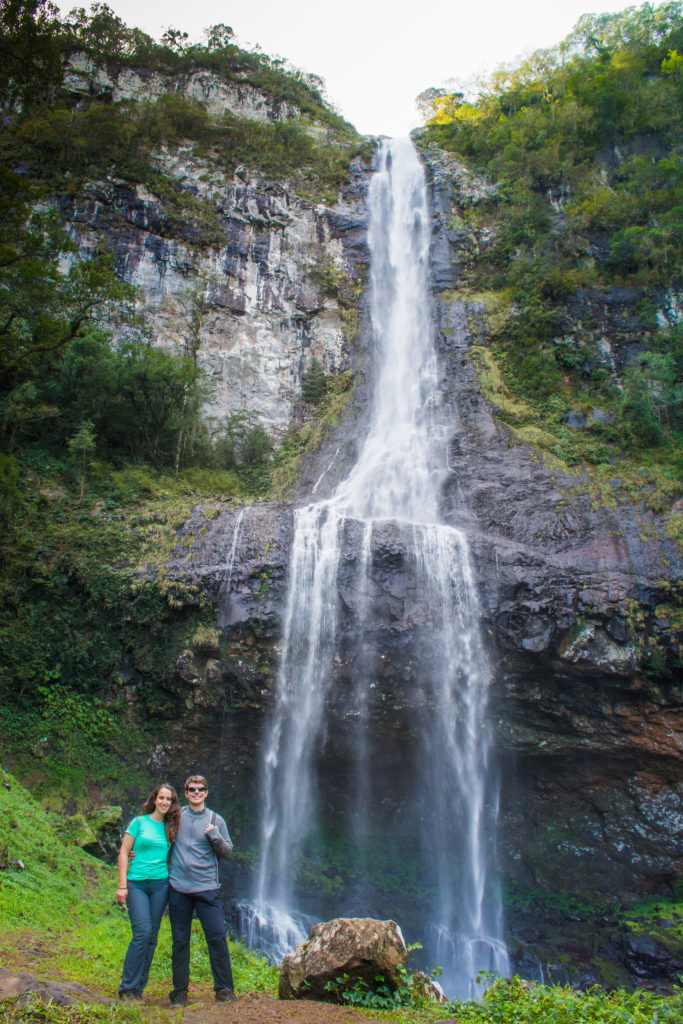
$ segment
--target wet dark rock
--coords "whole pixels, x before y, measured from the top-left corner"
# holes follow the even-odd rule
[[[622,957],[623,962],[631,974],[637,977],[644,984],[678,977],[683,969],[683,957],[674,955],[662,945],[652,936],[643,934],[631,937],[624,943]]]

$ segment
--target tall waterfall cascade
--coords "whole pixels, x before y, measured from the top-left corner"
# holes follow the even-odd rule
[[[465,534],[439,520],[439,488],[447,469],[445,431],[439,406],[438,373],[429,278],[430,222],[423,168],[409,139],[382,142],[369,188],[370,310],[375,382],[371,417],[356,464],[330,497],[296,510],[281,658],[274,706],[262,747],[261,859],[254,899],[241,907],[241,927],[248,941],[278,959],[306,937],[311,922],[321,916],[393,916],[405,927],[391,901],[391,884],[379,884],[377,862],[384,858],[408,878],[411,922],[407,937],[422,942],[425,963],[443,967],[442,983],[448,995],[470,997],[477,993],[478,972],[507,973],[499,894],[491,870],[497,812],[497,789],[486,706],[490,673],[480,635],[476,589]],[[377,551],[388,544],[400,557],[407,595],[400,600],[404,617],[416,608],[409,655],[416,672],[400,685],[405,699],[401,763],[391,777],[375,727],[386,682],[386,659],[373,624],[377,591]],[[335,827],[347,853],[347,868],[335,903],[335,878],[325,894],[311,893],[307,873]],[[353,638],[343,694],[336,693],[343,617],[353,619]],[[325,782],[340,750],[335,797]]]

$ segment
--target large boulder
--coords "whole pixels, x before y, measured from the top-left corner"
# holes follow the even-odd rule
[[[339,918],[315,925],[306,940],[285,957],[280,969],[279,994],[281,999],[303,998],[340,1003],[340,990],[336,983],[338,978],[345,978],[344,989],[360,982],[373,989],[383,982],[393,990],[398,986],[400,968],[406,966],[407,950],[400,929],[394,921],[382,921],[369,918]]]

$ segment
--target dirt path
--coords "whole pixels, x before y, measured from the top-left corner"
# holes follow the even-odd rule
[[[181,1020],[190,1024],[201,1024],[214,1021],[229,1024],[290,1024],[295,1021],[299,1024],[360,1024],[368,1019],[360,1012],[348,1007],[341,1007],[323,1003],[305,1000],[291,1001],[281,1001],[260,993],[253,993],[239,996],[236,1002],[231,1004],[216,1004],[213,1000],[212,993],[206,992],[206,999],[201,996],[196,1003],[190,1003],[182,1012]]]
[[[282,1001],[260,992],[240,994],[234,1003],[216,1003],[211,985],[197,984],[190,989],[190,1001],[185,1008],[172,1008],[166,997],[146,994],[143,1003],[138,1004],[142,1014],[158,1021],[161,1012],[178,1024],[288,1024],[295,1020],[299,1024],[369,1024],[368,1017],[358,1010],[309,1000]],[[29,933],[13,936],[15,942],[11,948],[3,947],[0,959],[0,999],[6,996],[15,996],[24,991],[28,978],[29,991],[39,987],[41,983],[69,984],[48,962],[54,951],[43,939]],[[111,993],[100,991],[95,983],[87,988],[96,1001],[111,1000]],[[85,1002],[87,998],[81,991],[77,997]]]

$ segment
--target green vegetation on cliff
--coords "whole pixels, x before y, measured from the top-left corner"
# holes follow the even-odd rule
[[[117,801],[124,788],[145,789],[148,779],[143,766],[163,716],[172,717],[178,699],[175,660],[202,620],[214,621],[193,589],[167,578],[162,564],[175,542],[175,528],[187,517],[192,498],[177,480],[132,467],[115,471],[92,468],[86,492],[82,497],[68,465],[39,460],[27,452],[22,461],[22,500],[0,538],[4,568],[0,580],[0,720],[3,756],[41,792],[55,790],[79,804],[87,797],[86,778],[99,779],[105,790],[115,784],[119,793],[107,792],[107,798]]]
[[[186,468],[215,473],[214,488],[218,493],[254,494],[269,484],[266,470],[271,444],[258,421],[207,423],[200,412],[209,394],[207,378],[197,366],[195,337],[203,299],[200,290],[186,301],[187,338],[184,348],[172,354],[152,346],[145,323],[135,316],[135,292],[116,275],[112,255],[106,252],[79,253],[77,244],[62,226],[58,210],[84,198],[83,188],[95,178],[141,185],[157,194],[159,211],[155,229],[160,235],[186,232],[194,248],[217,242],[218,221],[214,202],[183,189],[164,170],[157,157],[164,147],[193,146],[200,160],[208,154],[227,170],[242,162],[276,178],[292,174],[304,192],[339,188],[358,137],[323,103],[318,84],[268,57],[239,50],[225,25],[209,30],[206,46],[187,46],[177,32],[157,44],[136,29],[128,29],[105,5],[96,5],[89,16],[81,9],[61,23],[43,0],[18,0],[2,10],[3,50],[17,59],[6,64],[0,77],[0,106],[4,111],[0,212],[0,506],[8,519],[22,504],[28,450],[34,449],[34,472],[43,457],[63,471],[79,466],[81,496],[90,477],[99,476],[101,492],[109,468],[138,462],[178,473]],[[278,101],[296,102],[305,117],[266,125],[227,114],[213,118],[202,103],[173,92],[173,74],[208,69],[230,81],[250,82]],[[86,54],[93,67],[115,75],[123,66],[169,79],[156,101],[109,102],[100,91],[74,93],[63,87],[63,67],[75,53]],[[318,141],[314,123],[326,125],[324,141]],[[112,327],[125,341],[111,342]]]
[[[356,134],[352,126],[332,110],[324,97],[324,83],[319,77],[294,68],[281,58],[272,58],[260,51],[247,51],[237,45],[232,28],[224,24],[216,24],[205,31],[206,42],[202,44],[190,43],[186,32],[173,28],[168,29],[159,42],[137,28],[129,28],[106,4],[94,3],[88,13],[82,8],[74,9],[64,20],[58,31],[59,48],[67,56],[75,52],[87,54],[96,64],[141,69],[148,74],[155,71],[168,76],[201,70],[209,71],[228,81],[250,85],[268,94],[279,103],[290,103],[343,136],[355,139]]]
[[[241,50],[228,26],[213,26],[202,45],[189,44],[181,32],[169,30],[160,42],[125,24],[104,4],[60,18],[45,0],[13,0],[0,11],[0,110],[3,116],[0,182],[0,618],[0,733],[14,765],[44,790],[55,784],[64,797],[82,794],[85,777],[142,778],[133,766],[138,754],[154,743],[154,720],[175,704],[174,664],[196,629],[212,623],[213,610],[166,578],[162,562],[171,550],[176,527],[202,497],[241,501],[264,494],[271,485],[273,441],[255,415],[240,411],[216,423],[202,414],[212,388],[197,362],[198,325],[206,311],[205,280],[178,300],[186,341],[176,352],[154,346],[148,326],[136,311],[137,295],[118,275],[111,252],[84,251],[62,223],[65,210],[88,200],[93,181],[154,193],[155,234],[184,239],[191,251],[225,243],[213,191],[182,188],[164,165],[163,154],[180,149],[201,167],[218,167],[227,175],[240,163],[273,180],[287,179],[304,196],[336,195],[360,142],[356,134],[324,101],[321,82],[261,53]],[[283,116],[264,122],[210,112],[206,105],[175,90],[197,72],[220,91],[236,85]],[[144,83],[154,79],[153,98],[113,102],[106,86],[125,70]]]
[[[534,441],[566,463],[608,464],[621,452],[666,467],[674,481],[680,477],[683,382],[683,335],[680,307],[683,250],[683,17],[679,1],[654,7],[648,4],[613,15],[585,16],[562,45],[533,55],[518,68],[497,73],[477,100],[468,103],[460,93],[430,92],[432,114],[420,142],[453,152],[496,184],[495,194],[465,204],[451,225],[460,241],[468,289],[488,301],[491,328],[480,360],[486,385],[498,374],[499,384],[488,389],[503,418],[513,425],[543,427]]]
[[[31,23],[47,52],[42,60],[35,58],[29,91],[15,73],[0,81],[0,98],[13,114],[4,127],[1,150],[4,164],[23,167],[21,172],[51,192],[78,196],[85,181],[115,176],[118,180],[153,188],[168,211],[169,228],[177,230],[180,221],[193,218],[201,230],[197,240],[210,244],[215,238],[215,215],[208,200],[195,197],[194,208],[172,177],[160,168],[159,153],[182,143],[199,158],[211,154],[228,173],[240,163],[275,179],[290,178],[303,194],[334,195],[344,181],[351,156],[359,151],[360,141],[353,127],[332,111],[322,96],[322,80],[286,66],[284,61],[237,47],[230,28],[221,24],[207,30],[205,44],[188,44],[184,33],[170,29],[159,43],[138,29],[128,27],[104,4],[94,4],[90,13],[77,8],[63,22],[45,16],[45,3],[28,0],[15,6],[24,8],[25,33]],[[197,73],[215,76],[217,85],[255,88],[283,116],[262,122],[228,113],[211,114],[206,104],[177,92],[178,81]],[[126,68],[140,74],[141,98],[112,103],[110,91],[96,77],[100,71],[108,82]],[[145,84],[154,76],[155,99],[144,99]],[[18,29],[9,51],[19,48]],[[24,101],[21,111],[16,110],[16,100]],[[28,15],[36,8],[35,22]]]

